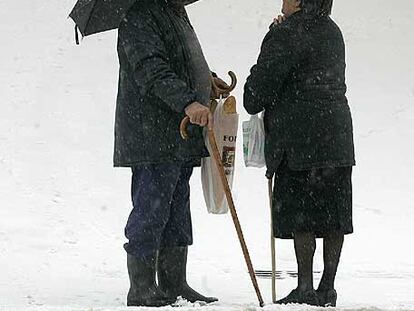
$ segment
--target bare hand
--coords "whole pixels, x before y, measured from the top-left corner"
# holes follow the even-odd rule
[[[185,110],[186,115],[190,118],[190,123],[195,124],[203,127],[207,125],[210,130],[213,128],[213,117],[211,113],[209,108],[197,102],[193,102],[195,103],[190,104]]]
[[[274,18],[274,23],[277,25],[281,24],[286,20],[286,16],[282,15],[278,15],[278,17],[276,18]]]
[[[231,94],[227,93],[222,93],[215,87],[216,85],[219,89],[226,90],[230,88],[230,87],[226,82],[221,79],[217,77],[213,77],[213,82],[214,82],[212,86],[211,97],[213,99],[219,99],[221,95],[224,98],[226,98]]]

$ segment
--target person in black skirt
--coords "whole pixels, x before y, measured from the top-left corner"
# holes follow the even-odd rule
[[[352,168],[355,164],[352,119],[346,96],[345,71],[345,49],[343,37],[339,28],[330,17],[332,6],[332,0],[283,0],[283,16],[279,16],[264,39],[258,60],[246,82],[244,96],[244,106],[248,113],[256,114],[264,110],[265,138],[265,153],[269,179],[275,177],[273,204],[273,217],[275,237],[283,239],[293,239],[298,267],[298,287],[286,297],[277,302],[281,304],[296,303],[303,303],[322,306],[335,306],[337,298],[334,283],[345,235],[353,232],[352,215],[352,185],[351,180]],[[316,238],[323,238],[324,252],[324,272],[318,288],[314,290],[313,279],[313,258],[316,246]]]

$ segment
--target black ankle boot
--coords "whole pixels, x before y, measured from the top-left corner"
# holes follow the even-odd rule
[[[172,247],[159,250],[158,261],[158,267],[157,271],[158,275],[158,283],[161,290],[169,297],[174,298],[181,297],[191,302],[201,301],[204,302],[211,303],[219,300],[213,297],[205,297],[194,290],[187,284],[186,277],[187,256],[188,252],[188,247]]]
[[[319,301],[319,306],[326,307],[336,307],[337,297],[337,293],[335,289],[324,290],[318,289],[317,292],[318,297]]]
[[[168,298],[157,286],[155,282],[155,272],[156,262],[155,258],[152,258],[148,261],[144,261],[129,254],[127,256],[127,264],[130,283],[130,289],[127,298],[127,306],[138,306],[159,307],[169,305],[174,303],[176,299]]]
[[[315,306],[320,306],[317,294],[315,290],[301,291],[297,289],[295,289],[286,297],[282,299],[277,301],[276,304],[305,304]]]

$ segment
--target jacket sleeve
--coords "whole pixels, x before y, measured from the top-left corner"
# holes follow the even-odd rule
[[[253,66],[244,88],[244,107],[249,114],[256,114],[264,110],[269,105],[274,105],[279,95],[283,83],[290,71],[297,61],[298,52],[294,45],[295,39],[289,36],[288,28],[284,28],[280,26],[273,26],[266,36],[262,44],[261,51],[256,65]]]
[[[143,95],[151,94],[156,96],[173,110],[180,113],[184,112],[186,107],[197,99],[195,91],[190,88],[185,81],[179,78],[170,65],[170,60],[164,43],[160,36],[160,31],[152,20],[149,12],[143,12],[137,13],[133,12],[124,19],[119,28],[118,39],[125,54],[140,92]]]

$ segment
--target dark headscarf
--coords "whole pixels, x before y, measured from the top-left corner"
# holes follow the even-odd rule
[[[301,4],[300,4],[303,11],[308,14],[316,15],[329,16],[331,13],[333,4],[333,0],[301,0]]]

